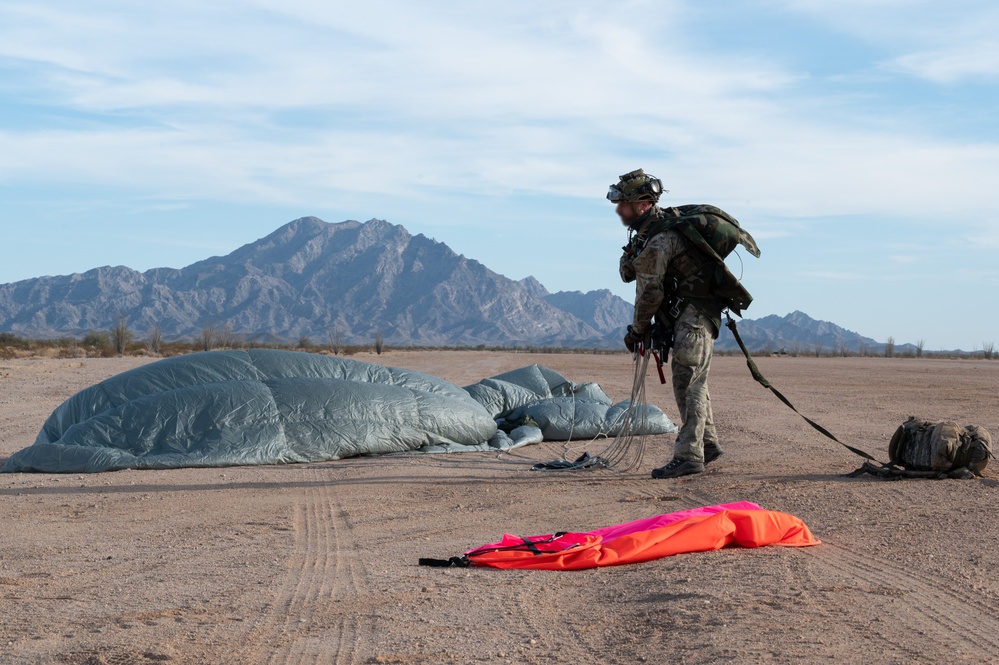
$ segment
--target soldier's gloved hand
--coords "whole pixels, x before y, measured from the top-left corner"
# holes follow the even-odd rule
[[[635,352],[637,345],[641,343],[648,347],[648,335],[636,333],[630,324],[627,329],[627,332],[624,338],[624,343],[629,352]]]

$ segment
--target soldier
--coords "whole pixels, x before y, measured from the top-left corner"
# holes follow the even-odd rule
[[[607,198],[616,205],[616,211],[623,225],[629,228],[629,242],[620,261],[619,270],[623,281],[637,283],[633,321],[624,339],[625,346],[633,352],[640,343],[650,348],[654,323],[673,332],[672,355],[672,383],[682,425],[675,441],[673,458],[665,465],[652,471],[652,478],[665,479],[703,472],[705,466],[723,454],[715,428],[707,382],[714,343],[720,328],[723,303],[707,289],[704,278],[710,259],[695,248],[689,239],[670,227],[680,214],[675,208],[661,209],[657,204],[663,190],[660,180],[639,169],[622,176],[617,184],[611,185]]]

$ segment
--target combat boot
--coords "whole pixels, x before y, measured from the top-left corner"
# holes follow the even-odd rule
[[[691,461],[675,457],[663,467],[657,468],[652,470],[651,474],[653,479],[667,479],[704,472],[704,464],[699,462]]]
[[[704,450],[704,464],[706,465],[717,459],[719,457],[724,454],[724,450],[715,444],[716,445],[705,445]]]

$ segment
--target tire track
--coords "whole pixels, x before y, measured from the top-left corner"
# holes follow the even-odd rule
[[[999,653],[999,608],[984,601],[976,599],[945,585],[959,583],[954,580],[942,579],[940,585],[933,585],[899,565],[871,554],[861,554],[841,545],[824,542],[819,547],[802,550],[809,560],[847,580],[864,584],[877,593],[899,597],[900,601],[912,614],[914,626],[923,634],[934,636],[935,643],[949,645],[951,655],[959,651],[989,660]],[[858,626],[854,628],[866,637],[887,643],[899,651],[919,659],[927,657],[925,652],[914,649],[912,645],[892,636],[873,631],[869,625]],[[705,491],[677,489],[677,493],[706,504],[721,503],[718,498]]]
[[[862,555],[842,546],[823,541],[821,546],[800,550],[806,564],[818,564],[818,569],[846,581],[845,585],[861,593],[873,593],[896,598],[910,613],[904,621],[910,622],[905,631],[890,628],[882,622],[885,617],[877,616],[874,623],[851,608],[817,608],[817,613],[825,618],[827,625],[838,624],[853,632],[858,643],[881,644],[888,649],[883,655],[899,662],[932,662],[933,657],[927,647],[932,644],[949,658],[959,655],[964,660],[969,656],[987,663],[999,650],[999,619],[995,618],[996,610],[985,603],[976,603],[951,590],[930,585],[901,567],[872,555]],[[706,505],[722,503],[721,498],[699,488],[680,492],[688,502]],[[915,630],[927,643],[918,644],[909,639]],[[975,628],[969,628],[967,617],[976,617]],[[815,582],[815,569],[803,573]],[[841,609],[847,609],[847,617],[842,613]],[[916,621],[908,619],[914,614]]]
[[[873,556],[859,554],[843,546],[826,543],[807,553],[817,565],[845,578],[863,582],[876,589],[898,595],[901,603],[911,612],[901,619],[911,624],[910,628],[932,639],[935,644],[946,645],[950,653],[971,653],[986,660],[993,658],[999,651],[999,619],[996,607],[945,586],[951,580],[942,580],[940,585],[932,585],[900,566]],[[890,639],[885,635],[878,636],[907,651],[911,645]]]
[[[341,507],[334,507],[329,500],[326,501],[337,536],[334,540],[335,552],[335,564],[333,581],[332,598],[338,603],[343,599],[352,599],[367,590],[367,573],[359,556],[353,536],[353,526],[346,511]],[[349,610],[339,615],[341,620],[336,624],[337,648],[332,661],[335,665],[344,665],[362,662],[360,652],[365,645],[371,648],[371,639],[374,633],[373,619]]]
[[[278,649],[271,653],[267,662],[271,665],[302,662],[329,663],[322,649],[310,650],[308,635],[309,627],[314,623],[317,601],[326,595],[326,582],[331,565],[330,554],[332,536],[330,520],[326,516],[314,489],[305,489],[305,501],[296,506],[296,556],[290,570],[292,577],[297,577],[291,592],[284,597],[278,607],[284,611],[280,621]]]
[[[368,590],[368,574],[358,553],[348,512],[334,502],[329,479],[321,470],[310,470],[311,483],[295,501],[292,520],[295,536],[294,553],[267,613],[247,640],[250,652],[244,660],[271,665],[314,663],[318,665],[356,665],[364,661],[362,650],[371,650],[374,625],[373,617],[356,612],[353,599]]]

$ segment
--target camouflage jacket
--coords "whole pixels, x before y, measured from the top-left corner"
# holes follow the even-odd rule
[[[665,322],[672,318],[667,311],[669,295],[666,290],[676,284],[676,294],[690,306],[694,306],[714,324],[713,336],[717,337],[721,324],[722,302],[711,294],[709,282],[715,264],[695,248],[689,239],[669,226],[678,216],[675,210],[653,207],[648,216],[625,250],[619,264],[620,276],[625,283],[636,281],[636,291],[633,328],[638,335],[648,331],[653,317]]]

